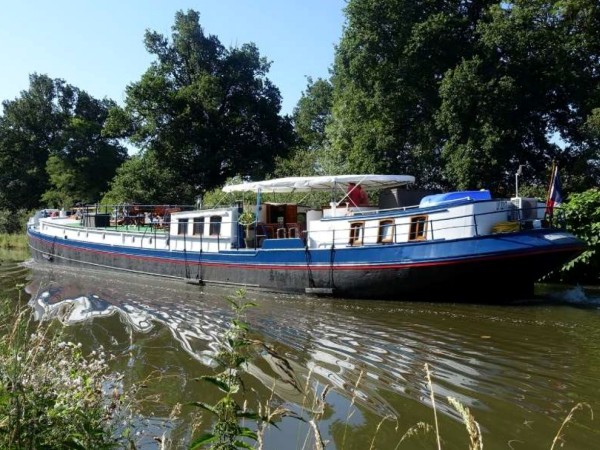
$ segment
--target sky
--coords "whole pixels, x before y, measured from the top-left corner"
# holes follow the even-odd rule
[[[261,55],[273,63],[267,77],[280,89],[282,96],[282,114],[291,114],[307,85],[307,77],[327,79],[334,59],[335,46],[339,43],[345,20],[343,10],[347,0],[0,0],[0,101],[13,100],[29,87],[29,75],[35,73],[48,75],[52,79],[59,78],[99,99],[107,97],[123,105],[126,85],[139,80],[154,59],[143,45],[144,33],[148,28],[170,38],[176,12],[194,10],[200,13],[200,22],[205,34],[216,35],[224,46],[229,48],[252,42],[256,44]]]

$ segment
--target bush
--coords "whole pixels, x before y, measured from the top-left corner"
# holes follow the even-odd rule
[[[588,246],[587,250],[578,257],[566,264],[560,271],[561,281],[598,284],[600,280],[600,188],[593,188],[584,192],[570,195],[568,203],[563,204],[568,230],[586,242]]]
[[[6,209],[0,209],[0,234],[15,234],[24,233],[26,229],[26,225],[29,218],[34,213],[23,209],[13,211]]]
[[[0,448],[45,448],[102,449],[115,448],[116,441],[113,437],[112,419],[119,407],[118,398],[108,399],[103,391],[107,381],[108,367],[102,351],[84,355],[80,344],[61,341],[59,331],[49,325],[34,325],[31,321],[31,311],[14,308],[10,301],[3,301],[0,313],[0,393]]]

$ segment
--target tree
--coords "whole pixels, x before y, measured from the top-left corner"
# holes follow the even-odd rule
[[[479,187],[483,183],[495,190],[507,190],[512,174],[506,169],[526,163],[533,183],[543,184],[547,177],[547,170],[553,160],[574,172],[586,175],[574,178],[571,190],[589,187],[598,182],[597,164],[599,156],[596,150],[599,141],[586,132],[586,122],[593,116],[593,108],[600,100],[599,80],[600,58],[599,34],[600,16],[596,2],[586,1],[517,1],[495,5],[487,9],[484,19],[477,23],[478,42],[475,48],[476,54],[463,60],[445,74],[440,90],[442,103],[438,115],[439,125],[448,137],[443,148],[446,176],[460,187]]]
[[[0,119],[0,207],[13,211],[20,208],[31,209],[39,206],[41,196],[50,185],[45,172],[45,166],[53,141],[59,132],[60,126],[56,119],[55,111],[58,106],[53,102],[56,97],[58,87],[54,81],[45,76],[34,75],[30,76],[30,90],[22,92],[21,98],[11,101],[3,101],[4,114]]]
[[[98,100],[59,79],[52,80],[48,76],[33,74],[30,78],[30,88],[15,100],[3,102],[4,114],[0,119],[0,175],[2,188],[0,192],[0,207],[15,210],[21,208],[32,209],[40,206],[43,201],[55,206],[69,206],[74,201],[92,202],[99,200],[101,194],[106,188],[116,169],[127,158],[126,150],[115,140],[102,137],[101,132],[110,108],[116,106],[110,99]]]
[[[60,148],[51,154],[47,162],[46,171],[49,175],[52,188],[45,193],[42,198],[49,201],[56,199],[54,203],[58,205],[71,205],[77,201],[85,203],[90,203],[99,201],[102,194],[107,190],[109,181],[113,178],[117,169],[127,158],[127,150],[115,140],[102,135],[102,130],[110,109],[115,107],[115,102],[108,100],[96,100],[84,92],[77,90],[61,131]]]
[[[148,51],[157,59],[140,79],[126,88],[125,110],[113,110],[107,131],[113,135],[127,135],[145,151],[152,151],[164,169],[177,175],[177,184],[194,196],[221,184],[229,177],[239,173],[248,178],[262,177],[273,169],[275,156],[286,155],[293,138],[291,119],[279,117],[281,99],[279,91],[266,76],[270,65],[260,54],[254,44],[245,44],[238,48],[225,49],[216,36],[205,34],[199,23],[199,14],[191,9],[185,14],[181,11],[176,14],[171,41],[156,32],[146,31],[145,44]]]
[[[499,193],[510,192],[517,167],[524,163],[533,184],[544,184],[552,160],[558,161],[565,171],[572,171],[570,190],[583,189],[600,181],[598,145],[600,136],[594,133],[597,118],[593,112],[600,104],[600,12],[595,0],[519,0],[504,2],[485,0],[445,0],[434,2],[423,0],[350,0],[346,8],[347,24],[337,50],[332,74],[333,94],[332,120],[326,129],[326,137],[331,144],[330,167],[342,172],[390,172],[415,174],[420,187],[465,188],[487,187]]]
[[[329,147],[326,136],[326,127],[331,119],[331,109],[333,88],[330,82],[319,78],[315,81],[308,77],[307,88],[302,94],[293,112],[294,130],[297,136],[297,142],[287,157],[277,157],[274,175],[279,177],[288,176],[307,176],[323,174],[324,170],[322,163],[323,155]]]
[[[420,186],[440,186],[445,180],[441,177],[440,154],[443,139],[436,125],[435,116],[440,103],[439,84],[445,72],[456,65],[464,55],[470,55],[475,37],[474,24],[491,1],[428,1],[384,0],[377,2],[366,0],[351,0],[346,7],[347,25],[337,50],[333,70],[333,119],[327,133],[332,145],[332,166],[337,166],[341,172],[355,172],[414,173]]]
[[[185,204],[194,194],[185,188],[186,186],[180,186],[178,174],[160,163],[161,162],[151,150],[140,155],[134,155],[120,167],[117,170],[116,175],[110,184],[110,188],[101,202],[107,204],[135,203],[148,204]]]
[[[323,148],[326,143],[326,137],[325,130],[327,125],[331,120],[331,114],[333,87],[330,81],[319,78],[315,81],[309,76],[306,89],[302,94],[294,110],[293,116],[295,129],[301,146],[313,150]]]

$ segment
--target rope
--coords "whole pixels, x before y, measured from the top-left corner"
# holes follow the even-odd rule
[[[308,244],[306,242],[305,245],[305,256],[306,260],[308,277],[309,285],[310,288],[314,288],[315,284],[312,272],[310,265],[312,261],[312,256],[309,250]]]
[[[190,280],[190,275],[187,257],[187,253],[186,234],[184,230],[183,236],[183,240],[184,246],[183,250],[184,256],[185,278]]]
[[[333,236],[332,245],[330,251],[330,265],[329,276],[330,274],[329,286],[332,290],[334,287],[333,267],[335,256],[335,231],[333,231]]]
[[[58,236],[54,236],[51,247],[50,252],[50,261],[52,261],[55,256],[55,249],[57,237]]]
[[[198,269],[196,277],[200,284],[203,284],[202,263],[202,254],[203,250],[202,243],[203,235],[200,235],[200,241],[199,243],[200,245],[198,257]]]

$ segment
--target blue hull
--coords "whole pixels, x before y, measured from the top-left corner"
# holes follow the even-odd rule
[[[534,282],[582,252],[585,247],[582,241],[565,232],[546,230],[529,230],[518,233],[500,234],[448,241],[427,241],[423,242],[322,249],[306,249],[300,239],[290,239],[266,241],[262,249],[242,249],[208,253],[176,251],[122,247],[49,237],[29,228],[28,233],[31,251],[35,260],[76,267],[94,267],[182,279],[195,282],[239,285],[273,291],[307,293],[327,293],[342,297],[363,298],[403,298],[417,296],[424,299],[438,292],[466,298],[478,297],[479,289],[487,295],[491,290],[499,297],[519,297],[531,295]]]

